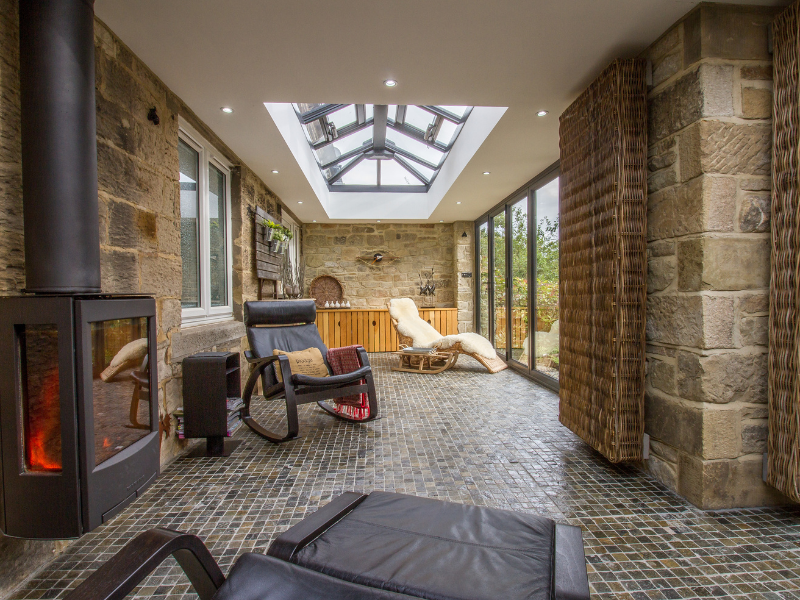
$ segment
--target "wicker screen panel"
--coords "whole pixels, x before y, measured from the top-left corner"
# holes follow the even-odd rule
[[[645,357],[647,140],[646,61],[638,59],[614,61],[560,118],[560,421],[614,463],[641,459],[644,428],[644,377]]]
[[[800,219],[800,107],[798,102],[800,69],[800,14],[796,3],[776,18],[773,28],[774,89],[771,230],[772,243],[768,366],[769,372],[768,461],[767,482],[794,500],[800,502],[800,379],[798,375],[800,342]]]

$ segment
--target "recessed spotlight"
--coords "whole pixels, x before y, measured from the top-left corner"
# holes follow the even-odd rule
[[[220,110],[225,113],[228,114],[230,114],[234,112],[234,109],[230,107],[221,107]]]
[[[393,87],[397,86],[397,81],[393,79],[388,79],[384,81],[385,86],[389,87]]]
[[[298,201],[298,204],[303,204],[303,201]]]
[[[273,169],[271,172],[274,174],[278,174],[280,172],[277,170]]]
[[[379,223],[382,221],[378,220],[375,222]]]
[[[441,220],[438,222],[442,223],[445,221]]]
[[[537,116],[542,117],[546,116],[548,113],[549,112],[545,110],[541,110],[537,112]]]
[[[459,205],[461,204],[461,201],[457,201],[456,204]]]
[[[314,220],[311,222],[315,223],[318,221]]]
[[[486,176],[490,175],[490,172],[488,171],[486,171],[482,173],[484,174],[482,175]]]

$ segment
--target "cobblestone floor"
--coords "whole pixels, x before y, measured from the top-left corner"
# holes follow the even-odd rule
[[[434,376],[390,372],[390,355],[373,355],[382,413],[381,420],[355,426],[335,420],[311,404],[300,409],[301,439],[278,446],[266,443],[242,426],[235,435],[244,441],[232,457],[221,459],[179,459],[169,466],[147,493],[106,525],[80,539],[12,597],[17,598],[57,598],[89,574],[137,533],[159,525],[200,534],[226,573],[239,554],[250,551],[264,552],[272,538],[343,491],[391,490],[454,501],[535,513],[582,526],[593,599],[729,598],[800,598],[800,509],[740,510],[711,514],[697,510],[642,473],[630,467],[610,465],[557,422],[557,396],[509,370],[491,376],[471,359],[462,357],[456,369]],[[158,599],[187,595],[188,583],[173,561],[157,569],[138,591],[138,596]],[[277,427],[280,409],[264,409],[264,423]]]

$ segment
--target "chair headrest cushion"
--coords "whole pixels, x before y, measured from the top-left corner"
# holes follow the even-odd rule
[[[283,325],[313,323],[316,318],[316,306],[313,299],[296,300],[256,301],[244,302],[244,322],[247,327],[259,325]]]

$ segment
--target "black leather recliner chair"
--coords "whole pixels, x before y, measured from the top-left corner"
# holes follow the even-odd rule
[[[399,600],[418,597],[433,600],[589,600],[589,589],[580,527],[558,524],[546,518],[483,507],[461,505],[394,493],[374,492],[368,495],[346,492],[275,539],[265,555],[246,553],[237,560],[226,579],[204,545],[196,536],[158,529],[145,532],[133,540],[65,598],[69,600],[120,600],[169,555],[173,555],[187,574],[201,600],[307,600],[322,598],[329,600]]]
[[[287,356],[273,356],[273,350],[298,351],[313,347],[320,350],[330,373],[331,369],[327,362],[327,349],[320,336],[316,324],[316,306],[313,300],[289,300],[285,301],[262,301],[244,302],[244,318],[250,350],[244,353],[252,368],[243,395],[242,418],[246,425],[257,434],[274,443],[280,443],[297,437],[299,429],[297,406],[316,401],[320,407],[335,417],[350,421],[365,422],[378,418],[377,398],[372,373],[367,354],[362,346],[357,350],[362,367],[350,373],[325,377],[315,377],[299,374],[292,374]],[[264,395],[267,400],[285,399],[287,413],[288,431],[284,435],[270,431],[258,424],[251,414],[252,393],[260,376]],[[369,416],[364,419],[352,419],[335,411],[325,400],[353,395],[367,393],[369,406]],[[280,365],[283,381],[278,382],[274,368],[275,363]]]

